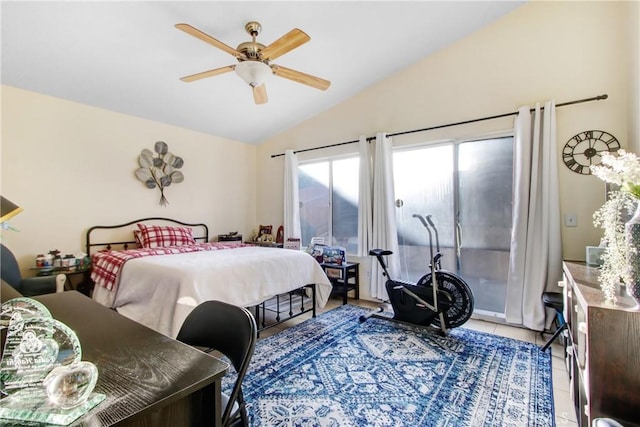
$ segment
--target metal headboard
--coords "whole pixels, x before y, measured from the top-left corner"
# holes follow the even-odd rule
[[[173,219],[161,217],[152,217],[135,220],[121,224],[108,226],[100,225],[89,228],[86,233],[86,253],[91,256],[92,250],[98,247],[110,250],[115,246],[120,247],[125,250],[131,245],[137,248],[137,244],[133,236],[133,230],[138,227],[129,227],[135,224],[142,223],[163,223],[166,225],[174,224],[191,227],[194,233],[194,239],[198,242],[205,243],[209,241],[209,233],[207,225],[203,223],[188,223]],[[130,241],[125,238],[112,241],[92,241],[96,233],[99,234],[103,230],[109,230],[126,229],[128,226],[130,229]],[[122,230],[123,233],[128,230]]]

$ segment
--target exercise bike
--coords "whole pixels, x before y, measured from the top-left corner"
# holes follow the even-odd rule
[[[442,255],[440,251],[438,232],[429,214],[425,217],[413,213],[413,217],[419,219],[428,232],[429,237],[430,255],[429,272],[422,277],[415,283],[391,278],[388,271],[384,257],[394,252],[381,249],[371,249],[368,254],[376,257],[387,280],[385,284],[390,303],[394,312],[393,319],[418,325],[437,328],[444,334],[450,329],[460,326],[470,319],[473,311],[474,301],[472,290],[460,276],[440,268]],[[367,316],[361,316],[359,321],[365,321],[368,317],[377,315],[373,312]],[[436,252],[434,255],[432,230],[436,240]]]

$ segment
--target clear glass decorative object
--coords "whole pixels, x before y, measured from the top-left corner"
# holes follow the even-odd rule
[[[9,327],[10,323],[33,317],[52,317],[48,309],[41,302],[28,298],[21,297],[17,298],[11,299],[2,304],[0,311],[0,326],[4,328]]]
[[[81,362],[81,346],[75,333],[63,323],[52,318],[42,317],[31,317],[19,321],[11,322],[8,329],[2,359],[0,363],[0,392],[2,396],[13,395],[14,399],[46,399],[43,383],[50,371],[56,367]]]
[[[46,388],[47,395],[50,403],[55,406],[64,409],[70,409],[85,403],[89,397],[95,386],[98,378],[98,372],[97,368],[93,363],[85,361],[84,361],[56,367],[48,374],[43,383]]]
[[[93,392],[98,378],[98,369],[92,362],[81,361],[82,354],[80,343],[74,331],[60,321],[53,319],[46,307],[37,301],[27,298],[16,298],[2,304],[0,320],[6,336],[0,366],[0,418],[49,424],[68,425],[104,400],[106,395]]]

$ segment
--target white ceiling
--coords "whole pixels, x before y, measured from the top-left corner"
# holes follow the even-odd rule
[[[0,10],[2,22],[1,80],[3,84],[249,143],[258,144],[339,103],[380,80],[486,25],[522,4],[514,1],[373,1],[330,2],[288,1],[226,1],[82,2],[60,1],[38,2],[2,1]],[[267,82],[268,104],[255,105],[250,87],[232,72],[189,83],[180,82],[179,77],[236,63],[232,56],[175,28],[175,23],[187,23],[233,47],[251,39],[244,29],[245,22],[258,20],[264,29],[257,39],[266,46],[293,28],[299,28],[311,36],[311,41],[280,57],[274,63],[330,80],[332,84],[326,92],[274,76]]]

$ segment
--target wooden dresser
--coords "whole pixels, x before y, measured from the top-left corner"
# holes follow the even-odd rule
[[[598,270],[587,266],[583,263],[564,261],[563,268],[565,285],[564,296],[565,300],[564,313],[569,326],[569,336],[566,361],[570,376],[571,391],[579,426],[590,427],[594,418],[607,417],[616,419],[626,427],[640,426],[640,312],[634,308],[635,302],[623,292],[618,292],[618,301],[615,305],[606,303],[598,282]]]

